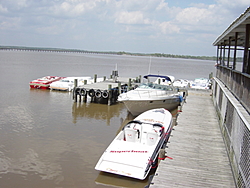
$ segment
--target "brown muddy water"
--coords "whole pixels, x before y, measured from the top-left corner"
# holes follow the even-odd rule
[[[126,187],[145,187],[149,180],[142,181],[100,172],[94,169],[99,158],[121,128],[128,121],[132,119],[123,105],[119,103],[111,106],[91,103],[73,103],[72,93],[46,90],[29,89],[29,81],[46,75],[65,76],[92,76],[96,74],[100,77],[104,76],[108,77],[117,65],[120,77],[133,77],[148,74],[149,57],[143,57],[65,53],[34,52],[18,51],[0,51],[0,86],[1,90],[0,99],[0,188],[95,188],[111,186]],[[177,78],[192,79],[200,77],[208,77],[209,73],[214,71],[214,62],[206,61],[160,58],[152,58],[150,73],[172,75]]]

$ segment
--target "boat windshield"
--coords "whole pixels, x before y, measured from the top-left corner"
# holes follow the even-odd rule
[[[173,91],[173,88],[171,86],[167,85],[163,85],[152,83],[143,83],[137,88],[146,89],[156,89],[169,91]]]

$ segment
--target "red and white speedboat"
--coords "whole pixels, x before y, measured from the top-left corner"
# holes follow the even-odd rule
[[[146,178],[150,170],[153,166],[157,160],[160,151],[165,145],[169,138],[172,128],[172,117],[171,113],[167,110],[163,108],[159,108],[146,111],[130,122],[123,128],[104,152],[95,167],[96,170],[102,171],[106,172],[125,176],[133,178],[142,180]]]
[[[62,79],[66,77],[50,76],[44,76],[46,77],[39,78],[30,82],[30,84],[29,82],[30,88],[43,89],[49,89],[51,83],[57,81],[61,80]]]

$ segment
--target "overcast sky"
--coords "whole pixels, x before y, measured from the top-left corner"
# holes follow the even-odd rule
[[[250,0],[0,0],[0,45],[63,48],[100,51],[123,51],[137,53],[158,53],[188,55],[201,55],[216,56],[216,48],[212,44],[219,35],[237,18],[250,6]]]

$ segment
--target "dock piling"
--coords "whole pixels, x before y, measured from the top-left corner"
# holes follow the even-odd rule
[[[97,82],[97,74],[95,74],[94,79],[94,83],[87,83],[87,80],[84,80],[84,85],[78,86],[77,85],[77,81],[76,79],[74,83],[75,83],[73,91],[73,98],[74,102],[80,101],[86,102],[90,97],[90,102],[104,104],[112,105],[116,103],[118,98],[119,94],[126,92],[132,89],[134,89],[133,86],[134,83],[137,83],[138,79],[139,78],[132,78],[134,79],[128,78],[120,78],[119,81],[115,81],[114,78],[106,80],[106,76],[103,77],[103,81],[99,82]],[[117,72],[114,72],[112,77],[117,76]]]
[[[112,105],[112,94],[111,90],[112,86],[110,83],[108,86],[108,94],[109,92],[108,99],[108,105]]]
[[[128,85],[128,91],[132,89],[131,86],[132,85],[131,82],[131,78],[129,78]]]
[[[121,83],[119,81],[118,86],[118,95],[121,94]]]
[[[94,77],[94,83],[98,82],[97,81],[97,74],[95,74]]]

